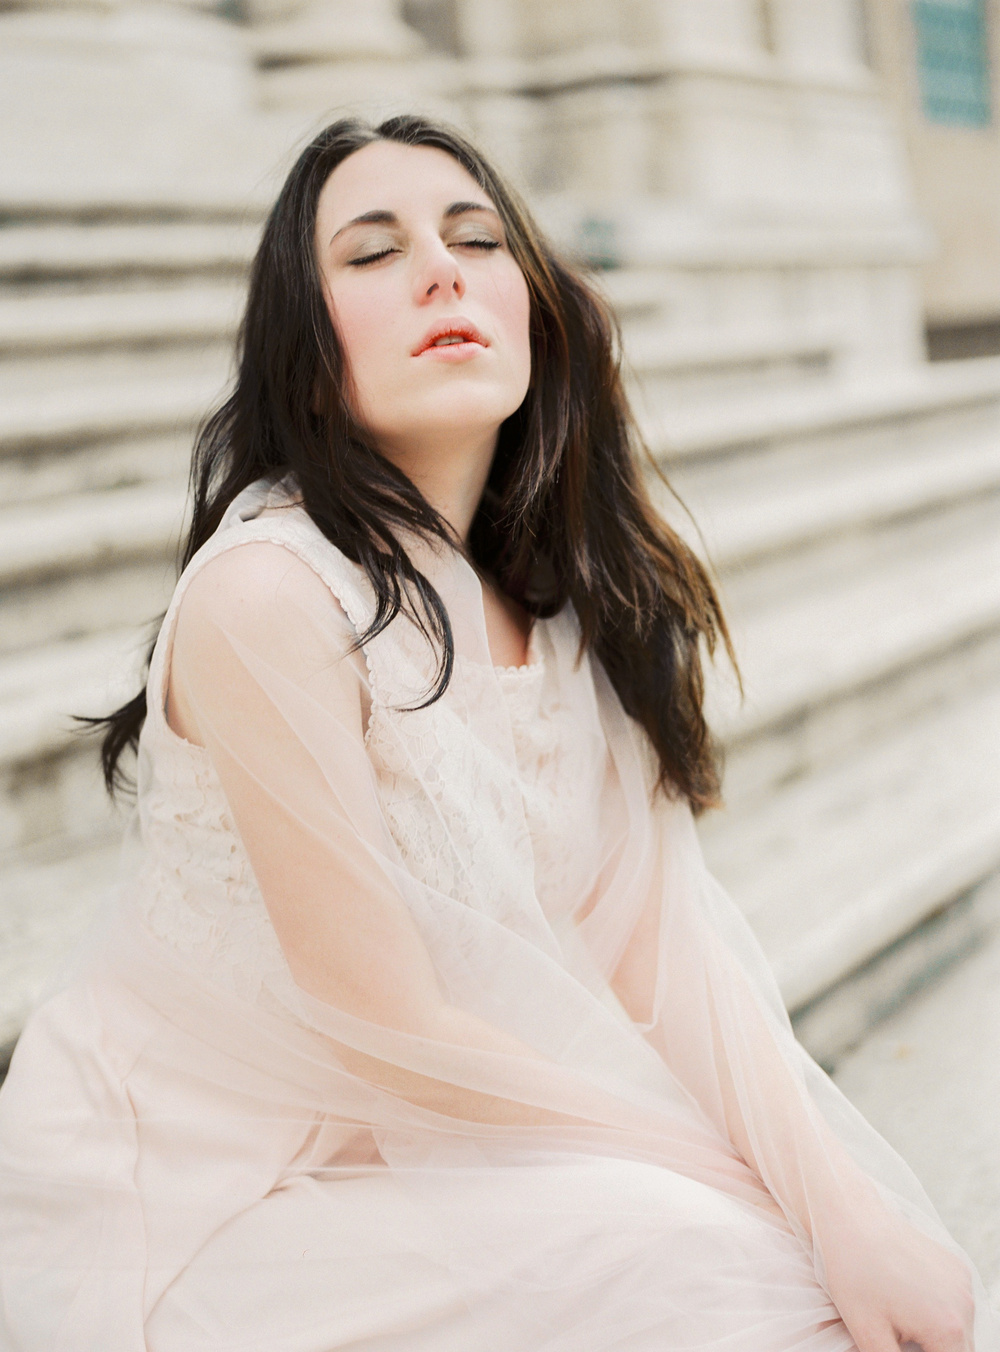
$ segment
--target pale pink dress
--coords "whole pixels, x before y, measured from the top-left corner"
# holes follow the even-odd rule
[[[489,661],[478,581],[462,561],[429,552],[423,562],[448,604],[459,656],[446,697],[412,712],[434,663],[415,625],[401,617],[353,657],[344,650],[374,613],[364,574],[319,534],[286,485],[261,483],[243,494],[180,581],[152,660],[138,802],[118,897],[71,975],[28,1022],[0,1100],[0,1347],[9,1352],[610,1352],[847,1352],[854,1345],[827,1296],[804,1222],[839,1188],[861,1207],[887,1205],[949,1244],[911,1175],[795,1045],[759,951],[736,910],[705,872],[687,808],[651,794],[651,756],[599,671],[579,656],[572,614],[536,622],[527,667],[498,671]],[[344,943],[361,943],[375,1009],[384,1007],[378,944],[365,948],[366,889],[391,889],[419,934],[449,1008],[504,1034],[507,1050],[489,1051],[308,997],[294,981],[265,899],[284,886],[315,892]],[[190,676],[207,750],[179,739],[165,720],[166,679],[178,610],[197,578],[207,669]],[[981,1305],[978,1352],[1000,1346],[986,1304]],[[728,1138],[736,1113],[749,1166]],[[326,860],[318,885],[306,859]],[[411,1094],[408,1075],[433,1088]]]

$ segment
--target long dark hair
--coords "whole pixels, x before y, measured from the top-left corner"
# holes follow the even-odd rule
[[[644,453],[622,386],[615,319],[595,291],[541,236],[525,206],[477,150],[456,131],[413,116],[397,116],[374,127],[355,119],[338,120],[320,133],[299,156],[268,218],[251,271],[247,304],[238,339],[238,373],[232,393],[204,425],[195,444],[191,483],[194,513],[182,557],[184,566],[215,531],[228,505],[240,491],[267,473],[292,473],[305,509],[322,534],[365,571],[378,601],[375,616],[362,642],[384,629],[405,606],[437,642],[441,663],[429,702],[444,693],[455,655],[447,613],[437,592],[413,566],[397,537],[401,528],[456,543],[448,526],[408,478],[380,454],[351,415],[345,396],[345,364],[322,292],[314,245],[317,201],[328,176],[347,156],[378,139],[439,149],[453,156],[489,196],[503,220],[510,249],[526,278],[531,300],[531,385],[522,406],[502,424],[489,480],[470,533],[468,555],[473,564],[534,615],[552,615],[571,601],[580,622],[583,646],[600,660],[625,709],[646,731],[658,758],[662,788],[685,796],[697,811],[719,801],[719,767],[703,713],[702,643],[711,654],[720,638],[732,653],[717,595],[700,561],[652,508],[638,459]],[[109,792],[121,787],[120,760],[127,746],[135,749],[146,712],[145,690],[103,721],[102,765]]]

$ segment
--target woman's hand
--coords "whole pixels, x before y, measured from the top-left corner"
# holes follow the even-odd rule
[[[915,1343],[926,1352],[973,1352],[974,1296],[969,1268],[961,1259],[892,1213],[884,1211],[876,1218],[859,1222],[856,1218],[816,1233],[825,1269],[827,1289],[860,1352],[895,1352],[906,1343]]]

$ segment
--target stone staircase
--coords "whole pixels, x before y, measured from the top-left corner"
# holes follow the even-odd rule
[[[40,215],[6,214],[0,226],[0,857],[0,1045],[11,1043],[26,1010],[113,878],[121,820],[99,789],[94,743],[75,731],[70,715],[102,712],[133,692],[150,622],[163,609],[172,586],[193,430],[226,382],[245,269],[255,230],[234,217],[139,213],[61,214],[51,209]]]
[[[727,748],[727,808],[702,824],[711,864],[745,907],[767,949],[791,1008],[800,1010],[1000,865],[1000,364],[993,361],[862,369],[845,361],[842,331],[834,324],[677,323],[661,270],[627,267],[601,275],[622,319],[627,359],[649,444],[704,533],[704,546],[675,500],[661,492],[662,509],[709,554],[721,578],[747,685],[742,705],[724,669],[712,681],[712,709]],[[50,219],[10,219],[0,230],[0,826],[0,1045],[12,1041],[27,1008],[113,878],[121,818],[104,805],[92,744],[72,733],[68,713],[100,711],[132,691],[146,631],[169,595],[192,429],[224,384],[241,283],[254,229],[233,219]]]
[[[771,369],[761,372],[761,345],[747,348],[745,367],[759,370],[755,390],[721,394],[739,360],[736,342],[706,343],[701,378],[710,396],[690,398],[677,378],[688,379],[696,343],[668,367],[647,364],[649,318],[639,320],[638,342],[630,347],[628,279],[624,277],[625,350],[644,354],[632,366],[646,395],[646,439],[700,528],[700,536],[675,499],[659,490],[663,512],[711,559],[720,577],[746,685],[742,703],[726,671],[716,671],[710,694],[714,722],[725,742],[727,807],[701,827],[711,866],[739,899],[767,950],[790,1008],[808,1017],[823,994],[1000,868],[1000,366],[996,359],[903,367],[893,372],[841,375],[810,334],[770,348]],[[821,1019],[810,1020],[814,1048],[836,1054]]]

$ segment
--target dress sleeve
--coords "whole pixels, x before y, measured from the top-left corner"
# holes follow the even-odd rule
[[[631,1015],[681,1085],[765,1185],[822,1274],[826,1252],[854,1238],[863,1244],[901,1212],[923,1230],[931,1208],[918,1184],[797,1043],[774,979],[751,931],[729,896],[705,868],[690,812],[683,805],[661,801],[653,808],[655,865],[644,875],[644,899],[625,938],[611,983]],[[894,1184],[890,1191],[876,1185],[878,1175]]]
[[[180,606],[173,648],[168,702],[172,715],[183,717],[183,730],[208,749],[291,970],[303,988],[343,1008],[391,1026],[417,1028],[441,997],[428,956],[396,887],[379,864],[389,849],[364,750],[364,712],[370,701],[363,656],[352,649],[355,635],[340,605],[321,579],[291,551],[272,543],[250,543],[222,553],[195,577]]]

